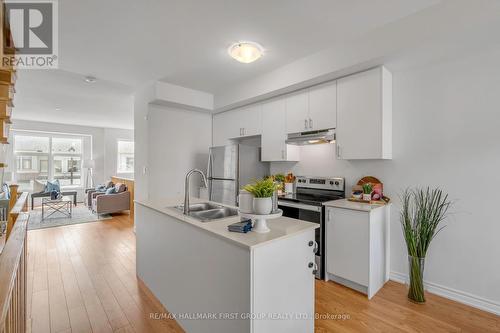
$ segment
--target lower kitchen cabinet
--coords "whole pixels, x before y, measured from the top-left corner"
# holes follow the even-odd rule
[[[331,280],[366,294],[370,300],[389,279],[389,231],[390,205],[378,206],[357,203],[352,206],[359,209],[332,207],[326,207],[326,280]],[[349,203],[342,199],[344,207],[348,207]]]

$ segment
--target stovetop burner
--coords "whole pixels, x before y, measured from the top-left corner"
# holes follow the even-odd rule
[[[292,194],[286,194],[278,197],[281,200],[285,200],[306,203],[321,206],[325,202],[344,198],[344,195],[340,193],[337,194],[325,195],[306,194],[302,193],[294,193]]]
[[[284,200],[298,202],[317,206],[321,206],[324,202],[341,199],[345,197],[344,178],[324,178],[316,177],[312,178],[308,177],[298,177],[295,184],[296,192],[292,194],[286,194],[279,197],[280,200]]]

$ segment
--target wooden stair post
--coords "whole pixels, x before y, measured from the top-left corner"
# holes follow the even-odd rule
[[[17,214],[15,217],[11,212],[17,201],[18,197],[18,189],[19,185],[9,185],[10,191],[9,211],[6,233],[6,238],[8,239],[14,225],[16,218],[17,220]]]

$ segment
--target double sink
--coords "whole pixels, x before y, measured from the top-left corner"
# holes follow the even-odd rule
[[[207,202],[202,203],[198,203],[189,205],[189,212],[188,216],[192,217],[202,222],[207,222],[220,219],[238,215],[238,210],[234,208],[227,207]],[[184,208],[184,204],[179,206],[175,206],[174,208],[183,212]]]

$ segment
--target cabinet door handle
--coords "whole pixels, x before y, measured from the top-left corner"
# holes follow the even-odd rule
[[[314,268],[312,272],[313,275],[317,275],[316,274],[318,270],[318,266],[315,262],[314,264]]]
[[[309,128],[312,129],[313,127],[313,122],[311,118],[309,118]]]
[[[341,148],[339,144],[337,144],[337,157],[340,158],[341,156]]]
[[[304,121],[304,128],[307,129],[308,129],[308,122],[306,118]]]
[[[283,149],[281,152],[281,156],[284,161],[285,158],[285,152]]]
[[[308,245],[309,247],[313,247],[313,253],[315,253],[316,254],[318,250],[318,243],[315,241],[309,241]]]
[[[317,264],[312,262],[309,262],[308,264],[308,268],[313,268],[312,273],[314,275],[316,275],[318,268]]]

